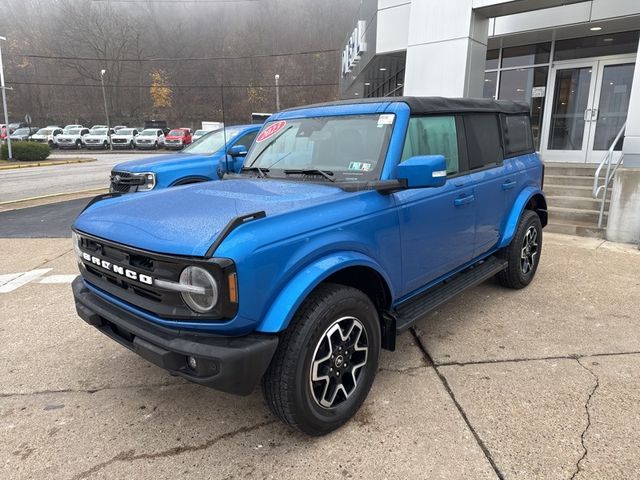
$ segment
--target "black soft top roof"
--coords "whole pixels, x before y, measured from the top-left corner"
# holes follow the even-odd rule
[[[506,100],[499,100],[479,98],[456,98],[434,97],[415,97],[406,96],[402,97],[390,97],[355,99],[350,99],[291,108],[284,111],[291,111],[306,108],[373,103],[394,102],[404,102],[409,106],[412,114],[450,113],[467,112],[477,112],[490,113],[494,112],[508,114],[529,114],[530,108],[528,104],[521,102],[517,102]]]

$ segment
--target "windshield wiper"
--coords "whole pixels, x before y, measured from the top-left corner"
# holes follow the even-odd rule
[[[262,178],[266,178],[267,174],[265,173],[269,172],[269,168],[252,167],[242,167],[241,169],[241,173],[244,172],[248,172],[250,171],[257,172],[259,177]]]
[[[332,182],[335,182],[335,178],[331,178],[334,174],[333,172],[328,170],[310,169],[285,169],[283,172],[286,174],[291,174],[314,175],[320,175]]]

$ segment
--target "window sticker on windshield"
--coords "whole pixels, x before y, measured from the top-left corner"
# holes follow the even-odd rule
[[[366,172],[370,171],[372,167],[372,163],[362,162],[350,162],[349,167],[348,165],[348,170],[353,171],[359,171]]]
[[[286,126],[287,122],[283,120],[273,123],[260,132],[255,141],[258,143],[262,142],[272,137],[282,130]]]
[[[385,125],[391,125],[393,122],[394,118],[394,114],[381,114],[379,117],[377,124],[378,127]]]

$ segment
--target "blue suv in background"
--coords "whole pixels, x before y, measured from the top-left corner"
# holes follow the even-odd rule
[[[227,172],[239,172],[247,152],[262,125],[240,125],[214,131],[204,136],[178,153],[160,156],[156,155],[142,159],[124,162],[113,166],[110,177],[110,191],[122,193],[139,192],[220,179]]]
[[[274,414],[290,426],[312,435],[321,435],[336,429],[354,415],[364,400],[376,375],[381,348],[394,350],[396,335],[464,290],[495,276],[501,285],[520,290],[533,280],[542,252],[542,229],[547,223],[547,205],[542,189],[543,166],[534,149],[527,105],[496,100],[398,97],[337,102],[287,110],[272,116],[260,131],[240,173],[227,175],[220,181],[140,195],[109,195],[96,198],[74,222],[74,243],[81,274],[72,284],[78,315],[108,336],[158,366],[194,382],[228,392],[248,395],[261,380],[264,397]]]

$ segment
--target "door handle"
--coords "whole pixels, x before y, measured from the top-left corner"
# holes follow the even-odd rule
[[[454,205],[457,206],[461,206],[467,204],[468,204],[474,201],[475,197],[474,195],[467,195],[455,199],[454,201]]]
[[[585,122],[590,121],[591,121],[592,115],[592,109],[589,108],[584,111],[583,119]]]
[[[514,187],[515,186],[517,182],[513,180],[508,180],[502,184],[502,189],[504,190],[508,190]]]
[[[599,117],[599,110],[598,108],[594,108],[592,112],[591,119],[593,121],[597,121]]]

